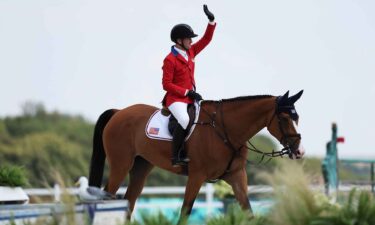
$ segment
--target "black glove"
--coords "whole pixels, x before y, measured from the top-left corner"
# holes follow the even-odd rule
[[[188,97],[194,100],[198,101],[202,100],[202,96],[194,91],[195,90],[189,90],[189,92],[187,94]]]
[[[209,11],[206,4],[203,5],[204,12],[208,18],[210,22],[213,22],[215,18],[213,14]]]

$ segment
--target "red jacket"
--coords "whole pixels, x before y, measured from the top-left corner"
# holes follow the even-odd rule
[[[187,53],[188,55],[188,61],[175,50],[173,46],[170,53],[166,57],[164,60],[162,69],[163,71],[163,80],[162,78],[163,89],[167,92],[163,100],[163,104],[167,107],[173,103],[178,102],[193,103],[193,101],[188,97],[184,95],[189,90],[195,89],[194,69],[195,65],[195,56],[199,54],[210,42],[213,36],[214,30],[216,26],[216,22],[215,25],[208,24],[204,35],[201,39],[191,46]]]

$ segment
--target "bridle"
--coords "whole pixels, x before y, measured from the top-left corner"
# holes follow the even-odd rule
[[[284,112],[288,113],[292,110],[295,110],[294,106],[280,106],[279,101],[279,96],[276,100],[276,106],[275,111],[267,127],[271,127],[270,126],[274,118],[277,117],[278,121],[278,127],[280,130],[281,136],[280,143],[285,147],[279,152],[283,153],[281,155],[277,155],[277,156],[281,156],[287,154],[291,159],[293,156],[293,154],[297,155],[296,150],[298,146],[296,146],[297,142],[301,140],[301,135],[300,133],[292,134],[286,132],[284,127],[282,125],[282,120],[281,113]],[[290,139],[294,139],[294,141],[290,143]],[[298,116],[297,118],[291,118],[297,120]]]
[[[300,133],[295,134],[291,134],[287,133],[282,125],[282,121],[281,112],[288,112],[295,107],[291,106],[280,106],[279,100],[281,98],[277,96],[275,103],[276,105],[274,113],[267,127],[269,127],[275,117],[278,119],[278,126],[282,135],[280,143],[285,147],[279,151],[266,152],[258,149],[249,141],[246,142],[252,147],[241,145],[237,149],[230,140],[225,126],[224,119],[223,109],[221,100],[217,102],[216,110],[211,114],[201,107],[201,111],[205,113],[209,117],[210,121],[208,122],[197,122],[194,124],[203,125],[208,125],[212,127],[215,132],[228,148],[232,150],[233,154],[225,172],[221,177],[227,172],[228,172],[235,156],[244,146],[250,151],[256,152],[262,155],[262,157],[259,163],[263,161],[266,156],[269,157],[269,161],[275,157],[282,157],[287,154],[291,159],[294,153],[296,156],[296,144],[301,138]],[[216,121],[217,112],[220,112],[221,116],[221,121]],[[296,139],[292,142],[288,142],[292,138]]]

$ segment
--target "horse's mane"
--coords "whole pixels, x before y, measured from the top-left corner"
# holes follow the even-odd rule
[[[224,99],[217,101],[219,100],[205,100],[204,102],[211,103],[220,102],[218,101],[227,102],[234,102],[246,100],[254,100],[266,98],[275,97],[271,95],[255,95],[253,96],[241,96],[232,98]]]

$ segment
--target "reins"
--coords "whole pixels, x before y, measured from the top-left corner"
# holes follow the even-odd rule
[[[233,143],[231,142],[227,133],[224,121],[224,119],[222,107],[222,101],[220,100],[216,106],[216,110],[212,113],[212,115],[208,112],[202,107],[201,108],[202,111],[209,117],[211,121],[209,122],[197,122],[194,124],[203,125],[207,125],[211,126],[214,130],[215,132],[224,143],[226,145],[233,151],[232,157],[231,158],[223,175],[222,174],[219,178],[223,176],[226,172],[228,172],[231,166],[235,156],[243,146],[241,145],[238,149],[234,147]],[[220,109],[221,117],[221,124],[215,122],[218,109],[219,111]],[[220,132],[217,128],[220,128],[224,131]]]
[[[248,151],[252,151],[262,155],[262,156],[258,164],[262,163],[265,157],[270,157],[265,163],[267,163],[272,159],[276,157],[282,157],[287,154],[291,159],[293,152],[290,146],[294,146],[297,140],[291,145],[288,142],[285,147],[279,151],[275,151],[269,152],[262,151],[257,148],[248,140],[247,142],[249,146],[240,145],[239,148],[236,148],[229,138],[224,121],[224,117],[222,104],[222,100],[219,100],[216,104],[216,110],[210,114],[208,111],[201,107],[202,112],[203,112],[209,117],[210,121],[208,122],[199,121],[193,124],[202,125],[207,125],[212,127],[215,132],[228,148],[232,150],[232,156],[228,164],[226,169],[222,175],[218,179],[222,178],[229,171],[235,157],[244,146]],[[279,113],[280,112],[277,106],[273,115],[268,125],[270,125],[275,116],[278,118],[279,127],[282,134],[281,142],[288,139],[288,137],[299,137],[300,139],[300,134],[286,134],[283,128],[282,129]],[[221,116],[221,121],[217,123],[217,112],[220,112]],[[247,161],[249,163],[253,163],[248,160]],[[277,98],[275,104],[277,105]]]
[[[257,148],[248,140],[247,143],[252,147],[248,147],[247,145],[247,150],[250,151],[252,151],[262,155],[262,156],[259,162],[258,161],[258,165],[263,162],[263,161],[266,156],[270,158],[265,162],[265,164],[269,162],[271,160],[276,157],[281,157],[281,158],[285,155],[289,155],[290,158],[292,153],[292,152],[289,146],[289,145],[285,147],[279,151],[276,151],[272,150],[272,152],[268,152],[262,151]],[[281,142],[283,141],[286,135],[280,123],[281,123],[277,108],[275,111],[270,121],[267,126],[267,127],[270,126],[270,125],[275,117],[276,116],[277,116],[279,124],[279,128],[280,128],[282,134],[282,138]],[[252,163],[248,160],[247,161],[248,163]],[[277,105],[277,101],[276,99],[276,103]]]

